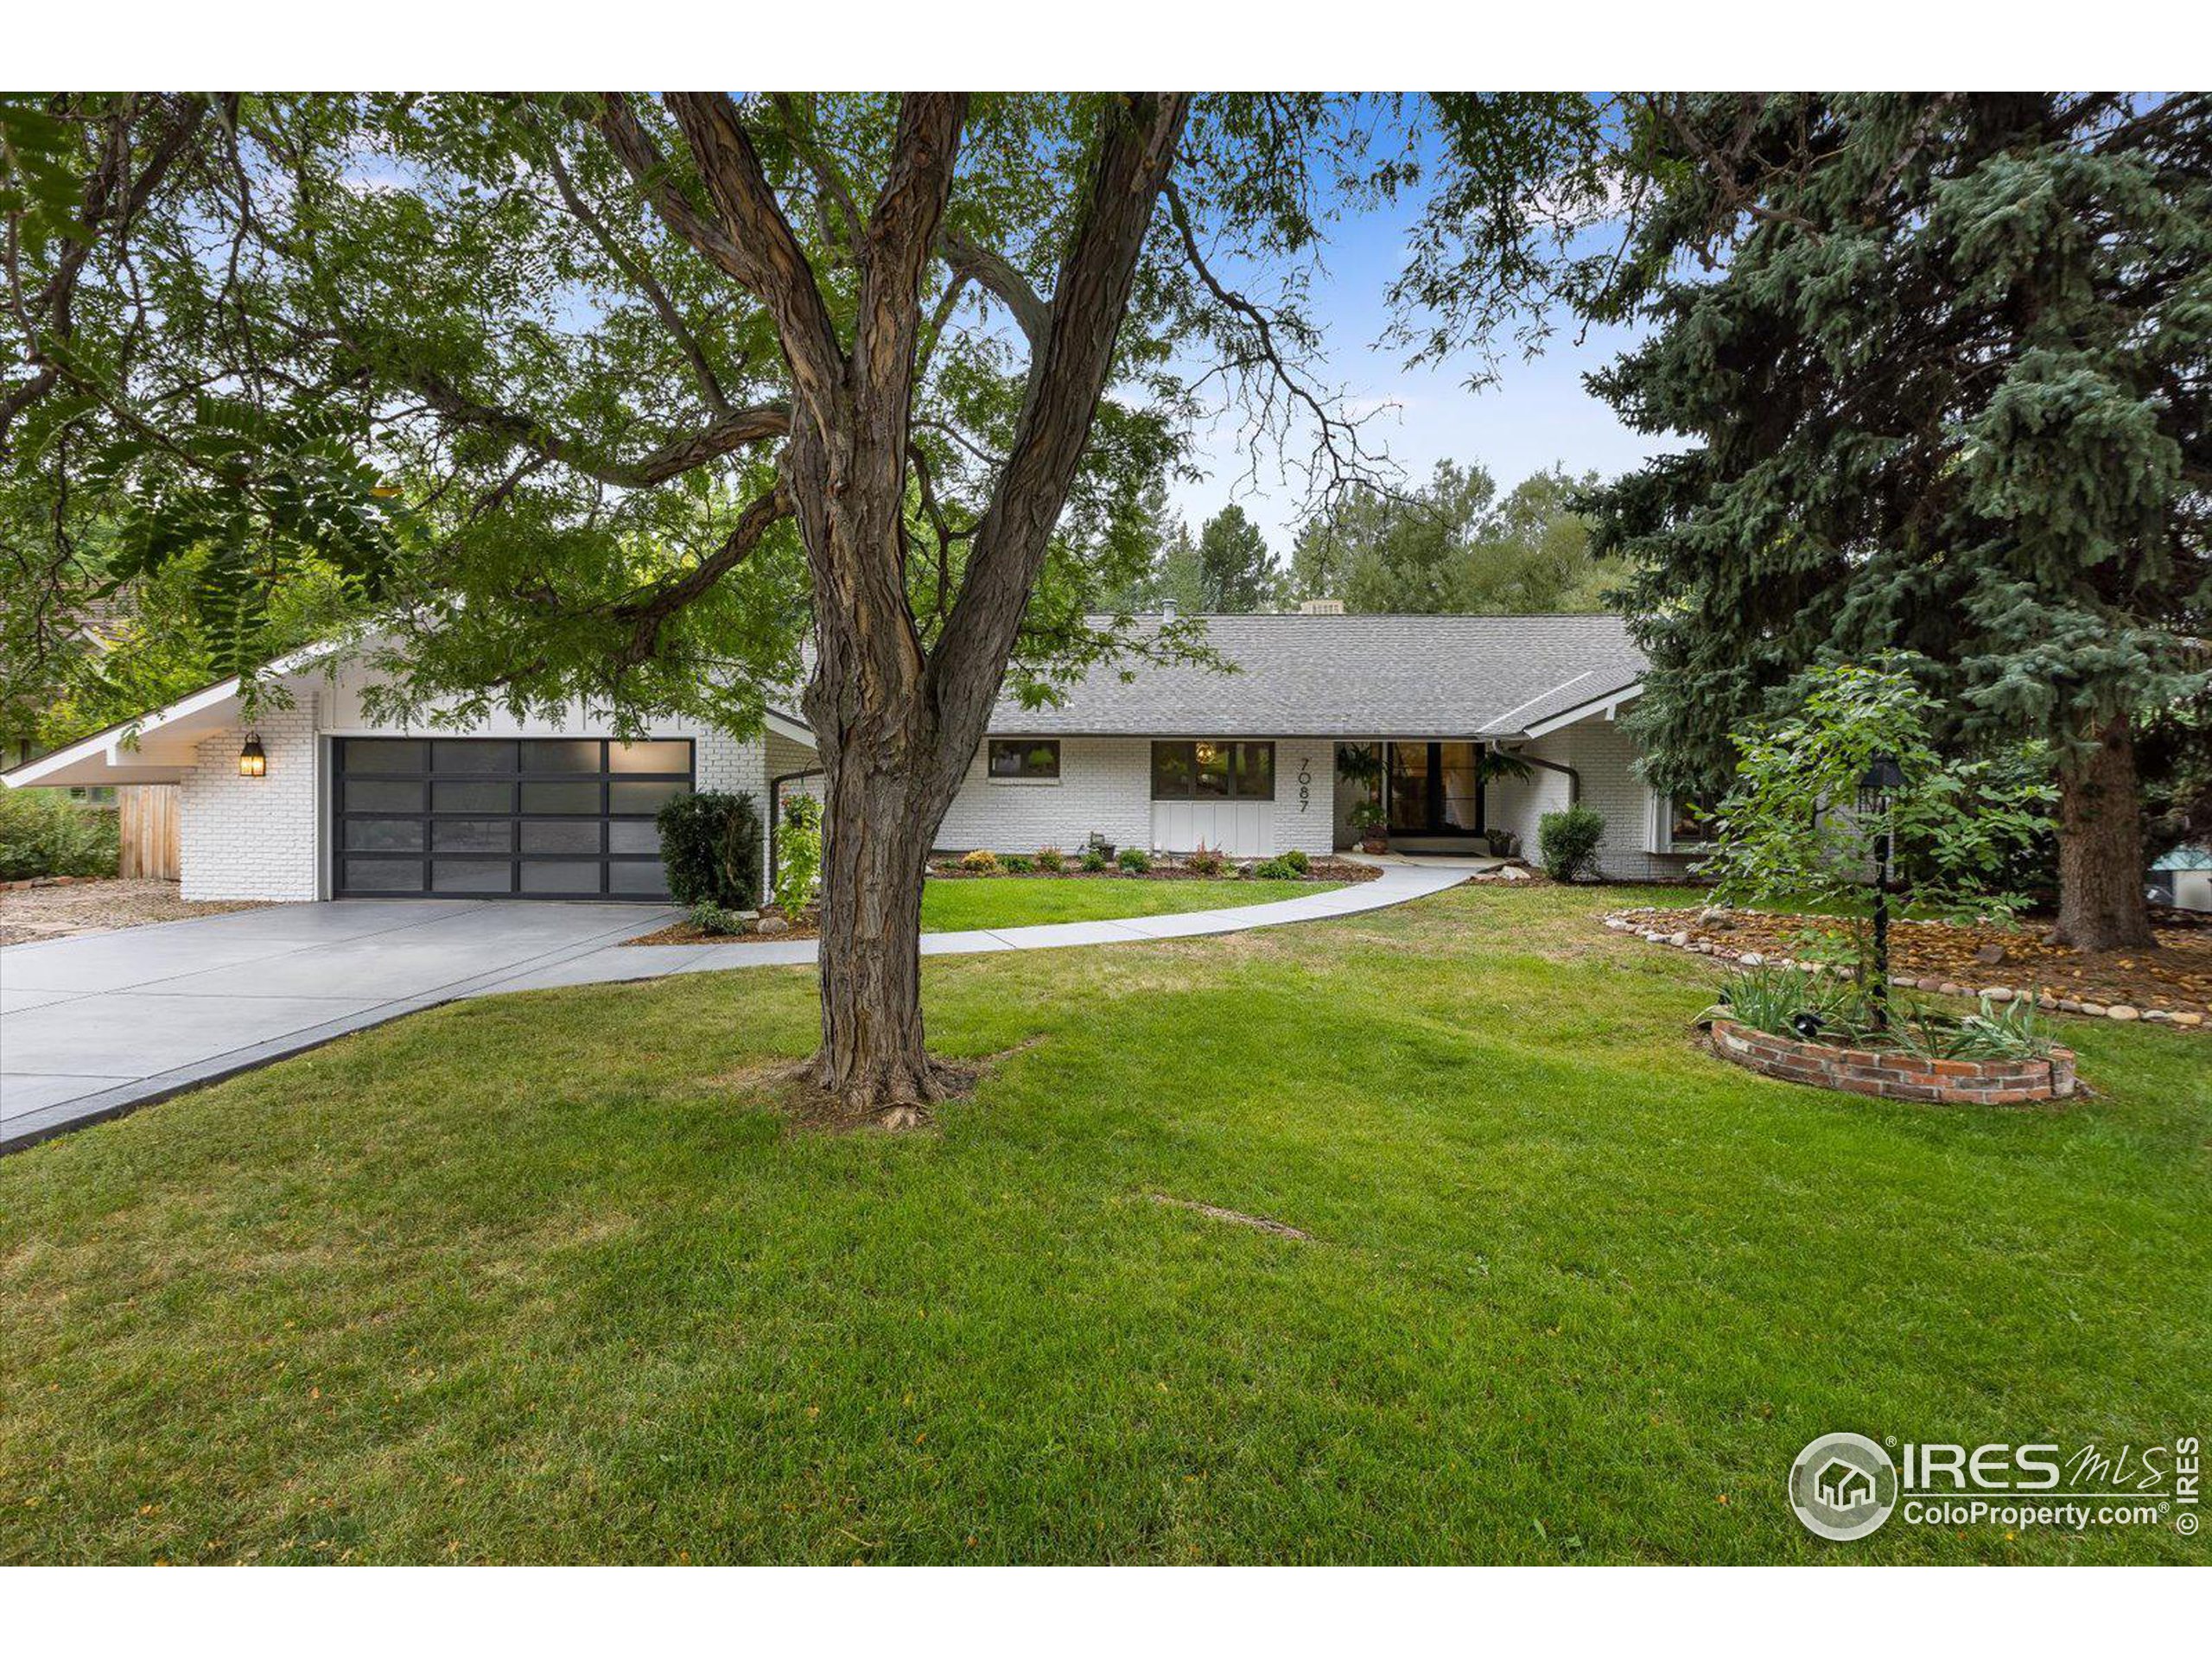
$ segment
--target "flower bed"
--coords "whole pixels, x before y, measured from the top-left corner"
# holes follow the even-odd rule
[[[1986,1060],[1923,1058],[1891,1051],[1840,1047],[1766,1033],[1724,1019],[1714,1019],[1709,1030],[1713,1051],[1723,1058],[1770,1077],[1829,1089],[1894,1099],[1958,1104],[2015,1104],[2069,1097],[2075,1089],[2075,1056],[2071,1050],[2055,1046],[2045,1058]]]
[[[1135,872],[1116,866],[1099,871],[1082,869],[1075,855],[1068,855],[1065,868],[1056,871],[1034,868],[1033,858],[1027,868],[1007,868],[1001,854],[1000,868],[985,873],[963,867],[960,855],[932,856],[927,869],[931,879],[988,880],[1014,876],[1024,879],[1146,881],[1210,881],[1231,887],[1239,880],[1243,867],[1260,861],[1230,861],[1218,872],[1209,874],[1185,867],[1168,854],[1154,856],[1148,868]],[[1306,873],[1294,879],[1348,885],[1376,880],[1383,873],[1378,866],[1333,857],[1310,858]]]

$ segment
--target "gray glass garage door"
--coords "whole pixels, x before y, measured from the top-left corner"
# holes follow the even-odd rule
[[[693,788],[693,751],[690,740],[657,740],[628,744],[598,739],[346,738],[337,740],[333,808],[334,891],[346,897],[423,896],[658,899],[667,895],[654,818],[662,804]]]

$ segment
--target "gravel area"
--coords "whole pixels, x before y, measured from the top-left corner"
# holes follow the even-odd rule
[[[134,879],[76,881],[67,885],[16,888],[0,893],[0,945],[27,943],[262,907],[260,901],[183,901],[175,881]]]

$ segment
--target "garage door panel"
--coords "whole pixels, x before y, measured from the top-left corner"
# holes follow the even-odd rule
[[[694,753],[691,741],[663,739],[624,745],[601,739],[338,739],[334,803],[334,890],[337,894],[653,899],[668,893],[653,815],[664,802],[693,791]]]

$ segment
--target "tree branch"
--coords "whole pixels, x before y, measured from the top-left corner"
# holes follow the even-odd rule
[[[1168,176],[1190,106],[1187,93],[1130,95],[1109,110],[1083,216],[1062,264],[1051,304],[1051,319],[1004,468],[975,537],[961,592],[929,665],[940,720],[948,729],[982,728],[1075,473],[1111,365],[1113,349],[1158,196]],[[949,792],[972,756],[948,752],[950,773],[934,781]]]

